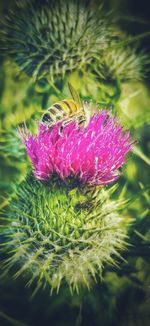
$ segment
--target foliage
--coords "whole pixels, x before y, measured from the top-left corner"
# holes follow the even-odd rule
[[[24,147],[19,136],[18,131],[10,128],[11,129],[5,129],[1,130],[0,143],[0,156],[1,164],[0,177],[1,183],[0,181],[1,189],[1,202],[0,207],[7,205],[9,201],[9,197],[13,191],[13,185],[17,182],[21,181],[26,174],[26,173],[28,166],[28,161],[26,157]]]

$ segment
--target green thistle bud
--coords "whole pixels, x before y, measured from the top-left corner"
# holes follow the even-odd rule
[[[50,76],[51,80],[57,76],[63,76],[68,72],[77,68],[78,69],[90,63],[95,55],[95,52],[102,50],[106,45],[106,40],[110,32],[107,28],[108,23],[103,14],[101,8],[97,10],[101,16],[99,20],[99,15],[94,13],[91,7],[87,7],[84,2],[82,3],[70,1],[47,1],[41,3],[33,0],[29,3],[28,1],[24,1],[24,7],[17,2],[14,9],[4,18],[4,36],[2,36],[4,54],[8,53],[20,67],[24,71],[35,80],[45,76]]]
[[[112,42],[111,47],[105,51],[104,60],[104,67],[103,65],[104,70],[103,74],[107,77],[104,78],[110,78],[115,80],[115,79],[123,81],[139,81],[143,79],[146,71],[146,67],[150,62],[148,58],[148,56],[144,51],[138,54],[137,47],[135,46],[131,47],[128,45],[124,46],[123,42],[121,47],[116,42]]]
[[[143,76],[145,56],[138,54],[132,43],[130,37],[128,46],[128,36],[119,29],[116,25],[117,18],[113,14],[108,12],[101,6],[93,6],[83,1],[50,1],[48,0],[43,2],[33,0],[29,2],[26,0],[17,3],[4,19],[2,23],[2,29],[1,36],[2,46],[1,51],[4,55],[8,54],[15,61],[22,71],[26,73],[43,88],[47,88],[47,84],[56,82],[60,85],[61,79],[71,74],[75,71],[95,77],[103,81],[105,79],[109,81],[118,78],[120,80],[139,79]]]
[[[110,197],[116,186],[106,190],[98,188],[94,190],[86,189],[81,185],[76,185],[73,180],[62,182],[57,179],[53,179],[49,185],[44,184],[32,178],[29,178],[18,186],[15,197],[12,201],[6,214],[8,219],[2,218],[7,222],[2,228],[2,232],[5,238],[4,247],[9,258],[6,259],[4,263],[5,272],[12,269],[16,278],[23,274],[26,278],[29,285],[36,284],[35,293],[39,288],[43,288],[49,283],[51,290],[56,289],[58,291],[62,281],[67,283],[71,291],[78,291],[81,286],[86,286],[90,288],[92,280],[102,276],[102,272],[104,264],[116,264],[116,257],[120,257],[118,250],[123,249],[125,244],[124,240],[125,236],[121,219],[118,212],[121,203],[115,200],[111,200]]]

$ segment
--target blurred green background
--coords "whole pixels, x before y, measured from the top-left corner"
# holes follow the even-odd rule
[[[128,229],[130,247],[123,255],[124,259],[119,268],[106,268],[104,272],[104,281],[93,286],[92,291],[84,290],[78,295],[71,296],[64,284],[58,295],[54,294],[50,298],[48,290],[38,293],[36,297],[31,300],[31,290],[25,287],[24,279],[15,280],[10,276],[0,279],[1,294],[0,299],[0,325],[26,325],[30,326],[39,325],[49,326],[54,325],[62,326],[79,325],[104,326],[115,325],[124,326],[129,325],[148,326],[150,319],[149,309],[150,299],[150,270],[149,266],[150,254],[150,233],[149,228],[150,224],[149,209],[150,204],[149,189],[149,170],[150,130],[149,126],[150,118],[150,77],[149,72],[143,81],[128,81],[122,82],[121,91],[118,98],[113,104],[113,108],[124,125],[131,130],[132,137],[138,141],[135,149],[128,159],[119,182],[118,193],[130,201],[123,213],[125,222]],[[22,180],[30,166],[23,146],[18,135],[17,128],[25,122],[33,131],[35,127],[35,122],[41,116],[43,109],[58,100],[58,95],[53,88],[49,87],[45,91],[41,91],[41,87],[31,82],[30,78],[23,73],[19,74],[15,63],[8,57],[0,56],[0,115],[1,119],[0,126],[1,131],[0,142],[1,155],[0,153],[1,165],[0,173],[1,181],[1,208],[4,209],[8,205],[16,183]],[[135,36],[150,31],[150,24],[147,1],[109,0],[104,2],[106,7],[120,13],[119,23],[122,30]],[[100,102],[105,96],[105,90],[111,97],[114,85],[105,82],[101,84],[99,93],[99,85],[87,76],[83,80],[76,70],[68,77],[73,85],[78,88],[83,99],[92,98],[94,102]],[[140,48],[149,53],[150,47],[150,36],[141,38]],[[13,1],[0,1],[0,11],[2,16],[6,13],[9,6],[13,5]],[[65,81],[62,87],[63,94],[69,96],[67,84]],[[96,6],[98,1],[94,1],[92,6]]]

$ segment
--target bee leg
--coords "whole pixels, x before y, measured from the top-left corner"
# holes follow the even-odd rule
[[[80,127],[84,126],[84,124],[86,120],[85,121],[85,116],[81,115],[83,116],[79,116],[79,118],[77,120],[78,126]]]
[[[71,122],[75,121],[75,117],[73,116],[68,118],[67,118],[63,120],[62,125],[65,126]]]
[[[61,137],[64,136],[62,134],[63,128],[62,124],[59,129],[59,132],[58,132]]]
[[[90,121],[90,118],[93,116],[94,112],[92,106],[92,100],[91,102],[87,103],[89,102],[84,102],[83,104],[83,108],[85,117],[85,121],[84,125],[85,129],[88,125]]]
[[[62,132],[64,127],[68,125],[66,124],[68,124],[74,119],[68,118],[70,119],[67,118],[65,119],[64,120],[63,118],[62,123],[59,129],[59,134],[62,138]]]

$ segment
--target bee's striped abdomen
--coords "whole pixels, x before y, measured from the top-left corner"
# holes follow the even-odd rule
[[[51,118],[49,114],[50,113],[45,113],[42,118],[42,122],[48,124],[46,123],[50,123],[51,122]]]
[[[77,105],[76,104],[73,100],[63,100],[62,103],[63,101],[63,105],[64,103],[67,110],[69,113],[70,114],[75,113],[78,109]]]
[[[55,103],[53,106],[53,107],[55,111],[55,115],[57,118],[57,120],[62,119],[67,116],[67,111],[63,109],[65,108],[62,107],[62,102],[58,102],[60,103]]]
[[[60,120],[62,120],[68,118],[68,119],[73,116],[80,111],[81,108],[79,106],[75,101],[71,99],[66,99],[68,100],[63,100],[56,103],[46,110],[47,111],[43,114],[42,121],[42,122],[49,126],[54,124]]]
[[[42,118],[42,122],[47,124],[51,124],[55,123],[59,120],[63,119],[66,115],[66,114],[62,108],[60,104],[57,103],[55,104],[51,107],[47,109]]]

